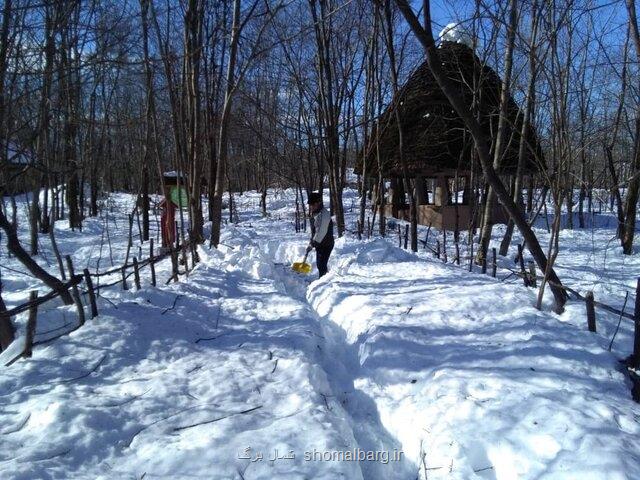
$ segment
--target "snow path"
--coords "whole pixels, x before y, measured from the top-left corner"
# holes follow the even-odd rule
[[[116,308],[103,301],[100,317],[72,334],[35,349],[33,358],[0,371],[0,420],[2,440],[0,451],[0,477],[4,479],[133,478],[243,478],[260,479],[287,478],[362,479],[358,462],[303,462],[304,451],[347,450],[357,446],[345,413],[338,402],[328,408],[324,400],[333,396],[324,371],[319,366],[321,330],[309,305],[291,298],[272,272],[273,266],[256,247],[245,246],[243,250],[220,249],[225,253],[201,250],[202,262],[187,281],[157,289],[144,288],[138,292],[124,293]],[[277,449],[282,457],[292,451],[297,460],[268,460]],[[250,459],[238,459],[248,446]]]
[[[315,317],[322,329],[324,341],[323,347],[322,366],[326,373],[333,393],[332,398],[328,399],[328,405],[335,405],[336,402],[344,408],[349,415],[348,419],[358,447],[365,452],[377,452],[381,455],[391,455],[402,450],[400,443],[385,428],[381,421],[375,400],[362,391],[356,388],[354,383],[360,375],[360,366],[358,356],[358,346],[347,342],[346,333],[337,323],[320,317],[314,309]],[[388,462],[380,457],[382,461],[363,461],[359,462],[363,477],[368,480],[383,480],[391,478],[415,478],[418,467],[406,459],[404,455],[400,454],[400,460]],[[308,283],[300,276],[291,276],[290,269],[286,267],[280,274],[290,293],[306,301]],[[315,286],[326,282],[328,277],[314,282]]]
[[[392,478],[405,479],[415,479],[419,468],[402,454],[398,453],[398,461],[390,460],[396,452],[401,452],[402,448],[398,440],[390,434],[382,423],[375,400],[362,390],[355,387],[355,383],[360,376],[360,368],[358,346],[348,342],[345,331],[337,323],[318,314],[309,300],[308,293],[310,289],[331,282],[331,275],[317,281],[317,270],[306,276],[292,274],[290,264],[303,255],[308,234],[293,235],[289,231],[280,232],[268,229],[268,237],[259,227],[253,240],[262,246],[262,251],[277,264],[274,272],[276,277],[284,286],[289,295],[307,304],[313,313],[314,320],[321,329],[323,338],[321,364],[331,386],[332,395],[326,398],[328,408],[333,409],[337,405],[345,410],[355,441],[354,448],[372,455],[378,455],[377,460],[358,461],[364,480],[384,480]],[[235,238],[241,237],[241,233],[236,231]]]

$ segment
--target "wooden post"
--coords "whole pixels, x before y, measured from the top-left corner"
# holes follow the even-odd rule
[[[588,291],[585,296],[587,316],[588,330],[594,333],[596,332],[596,318],[594,302],[594,296],[592,291]]]
[[[640,367],[640,279],[639,277],[637,283],[636,294],[634,316],[635,327],[634,334],[634,338],[633,363],[632,367],[636,368]]]
[[[6,312],[6,307],[2,299],[2,282],[0,278],[0,351],[4,350],[13,342],[15,335],[14,329],[9,315]]]
[[[526,273],[524,265],[523,250],[522,245],[518,243],[518,255],[520,268],[523,279],[524,284],[527,288],[529,285],[528,275]]]
[[[471,239],[470,248],[469,267],[469,272],[471,272],[473,271],[474,251],[473,246],[474,248],[473,239]]]
[[[178,253],[175,249],[171,251],[172,273],[172,277],[175,283],[176,282],[178,281]]]
[[[134,256],[133,258],[134,276],[134,280],[136,288],[136,290],[140,290],[141,286],[140,287],[140,282],[139,269],[137,257]]]
[[[5,311],[0,311],[0,351],[4,350],[13,342],[14,338],[14,329],[9,316]]]
[[[401,248],[402,246],[402,238],[401,231],[401,227],[398,223],[397,227],[398,237],[398,248]]]
[[[408,247],[408,238],[409,224],[405,225],[404,240],[404,249],[406,250]]]
[[[440,256],[440,252],[441,250],[440,246],[440,242],[439,238],[436,242],[436,251],[435,255],[439,260]]]
[[[534,288],[538,287],[537,286],[536,271],[535,263],[532,261],[528,261],[529,278],[530,286]]]
[[[495,278],[496,278],[497,266],[497,250],[494,246],[494,248],[492,248],[492,277]]]
[[[428,242],[431,228],[432,225],[431,222],[430,222],[427,229],[425,241],[425,247],[424,247],[426,250]]]
[[[132,245],[132,236],[133,222],[133,218],[132,214],[128,214],[128,226],[129,224],[128,233],[128,240],[126,252],[125,257],[125,264],[127,263]]]
[[[150,240],[150,258],[151,282],[152,286],[156,287],[156,274],[155,270],[154,251],[154,241],[152,237]]]
[[[77,283],[72,286],[72,296],[78,312],[79,325],[82,326],[85,322],[85,316],[83,307],[79,293]],[[75,277],[74,266],[73,268],[72,260],[70,254],[65,257],[70,278],[72,281]]]
[[[126,280],[126,265],[127,264],[123,265],[121,269],[122,279],[122,289],[124,290],[128,290],[128,286]]]
[[[448,260],[447,256],[446,239],[447,239],[446,230],[447,229],[443,228],[443,259],[446,264]]]
[[[98,316],[98,312],[96,298],[93,283],[90,274],[89,270],[85,268],[83,271],[85,282],[87,286],[87,290],[88,292],[91,310],[91,318],[94,318]]]
[[[29,308],[29,313],[28,317],[24,350],[22,356],[28,358],[32,356],[32,351],[36,328],[37,318],[37,305],[31,305]],[[31,291],[29,299],[30,302],[36,302],[38,295],[38,291]]]

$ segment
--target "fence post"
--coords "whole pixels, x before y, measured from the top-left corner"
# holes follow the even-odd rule
[[[469,267],[469,272],[471,272],[473,271],[474,251],[473,247],[474,247],[473,239],[471,239],[470,248]]]
[[[22,356],[28,358],[32,356],[32,351],[36,328],[37,318],[37,305],[31,305],[29,308],[29,314],[27,324],[25,343],[24,350]],[[38,291],[31,291],[29,299],[30,302],[36,302],[38,295]]]
[[[520,268],[523,280],[525,287],[528,287],[529,285],[528,277],[524,266],[523,249],[521,244],[518,244],[518,255]]]
[[[2,300],[1,293],[2,295],[2,283],[0,278],[0,351],[5,349],[13,342],[14,338],[14,329],[9,316],[6,312],[6,308]]]
[[[401,231],[401,227],[398,223],[397,229],[398,235],[398,248],[401,248],[402,246],[402,238]]]
[[[634,346],[632,363],[634,368],[640,367],[640,278],[638,278],[636,292],[635,306],[634,313],[634,321],[635,325],[634,332]]]
[[[497,250],[494,246],[492,249],[492,277],[495,278],[496,278],[497,266]]]
[[[595,333],[596,331],[596,318],[594,302],[594,296],[592,291],[588,291],[585,296],[585,299],[587,315],[588,331]]]
[[[122,289],[124,290],[128,290],[128,286],[126,280],[126,264],[121,267],[122,283]]]
[[[91,310],[91,318],[94,318],[98,316],[98,312],[96,299],[94,289],[93,283],[89,271],[86,267],[83,271],[84,277],[88,292]]]
[[[447,238],[446,231],[446,230],[443,226],[443,259],[446,264],[448,261],[446,243]]]
[[[404,240],[404,249],[406,250],[408,247],[408,238],[409,224],[405,225]]]
[[[439,260],[440,258],[440,252],[441,248],[440,246],[440,242],[439,238],[436,242],[436,250],[435,255]]]
[[[128,214],[128,220],[129,224],[128,233],[128,240],[125,258],[125,264],[127,263],[132,245],[132,236],[133,222],[133,218],[132,214]]]
[[[134,276],[134,280],[136,288],[136,290],[140,290],[141,286],[140,287],[140,282],[139,269],[137,257],[134,256],[133,258]]]
[[[172,273],[172,277],[175,283],[176,282],[178,281],[178,254],[177,250],[173,250],[171,251]]]
[[[73,299],[78,311],[78,317],[80,326],[84,325],[85,321],[85,316],[83,307],[79,293],[77,283],[74,283],[72,287],[72,295]],[[75,279],[75,274],[73,265],[72,260],[70,254],[65,257],[70,278],[73,282]]]
[[[151,282],[152,286],[156,287],[156,274],[155,269],[154,248],[154,241],[152,237],[150,240],[150,262],[151,278]]]
[[[535,263],[532,261],[528,261],[529,277],[530,286],[534,288],[538,287],[537,286],[536,271]]]

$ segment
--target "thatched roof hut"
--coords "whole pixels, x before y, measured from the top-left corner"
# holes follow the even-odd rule
[[[360,159],[355,171],[361,174],[363,158],[369,175],[378,175],[378,147],[384,177],[402,177],[402,167],[399,156],[397,123],[395,109],[399,109],[403,132],[403,153],[410,177],[434,175],[445,170],[471,170],[473,151],[473,141],[461,118],[454,112],[448,100],[437,84],[426,61],[410,77],[381,117],[378,124],[378,131],[373,134]],[[479,120],[485,131],[494,139],[497,130],[501,85],[500,78],[492,69],[484,65],[467,45],[444,40],[438,49],[443,70],[458,88],[469,108],[479,113]],[[508,104],[507,146],[499,172],[506,174],[515,172],[518,160],[522,114],[512,97]],[[539,171],[544,162],[542,152],[534,129],[530,127],[527,137],[525,174]],[[474,99],[474,91],[479,93]]]

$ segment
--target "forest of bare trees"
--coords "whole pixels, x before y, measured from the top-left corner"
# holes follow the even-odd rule
[[[342,197],[348,170],[363,156],[382,112],[415,68],[427,60],[440,86],[472,136],[478,163],[474,187],[484,201],[477,262],[484,262],[493,225],[490,205],[499,201],[511,217],[501,250],[504,255],[516,227],[549,283],[560,309],[565,300],[552,266],[559,250],[559,229],[585,228],[585,215],[596,202],[610,202],[618,217],[618,241],[626,254],[632,254],[640,183],[640,88],[638,70],[640,39],[635,1],[600,2],[593,0],[476,2],[411,3],[404,0],[124,0],[4,0],[0,19],[0,179],[3,198],[0,221],[9,249],[54,290],[60,282],[28,258],[38,253],[39,236],[51,235],[53,223],[65,219],[71,229],[82,229],[84,217],[98,215],[105,192],[124,191],[137,194],[144,239],[149,237],[149,212],[156,194],[163,193],[162,173],[171,170],[182,172],[189,203],[182,220],[190,240],[218,245],[225,208],[232,216],[233,196],[252,189],[262,192],[262,209],[265,216],[267,189],[275,187],[295,187],[301,199],[314,190],[328,189],[338,234],[364,230],[368,196],[378,218],[368,227],[384,234],[384,179],[360,176],[361,210],[357,226],[345,224]],[[449,22],[458,22],[471,34],[476,55],[501,76],[504,101],[511,95],[521,107],[523,137],[530,125],[536,127],[544,152],[544,172],[528,184],[519,169],[511,182],[495,173],[509,139],[504,134],[506,118],[501,108],[497,131],[488,137],[479,130],[474,115],[459,102],[438,73],[437,32]],[[568,216],[555,216],[550,245],[539,244],[525,215],[547,200]],[[30,198],[30,242],[14,240],[16,227],[10,206],[12,195],[25,192],[41,193]],[[415,202],[411,180],[405,174],[404,183],[412,209],[412,249],[417,249]],[[541,194],[536,205],[526,204],[522,192],[534,188]],[[205,238],[205,223],[212,222],[210,238]]]

